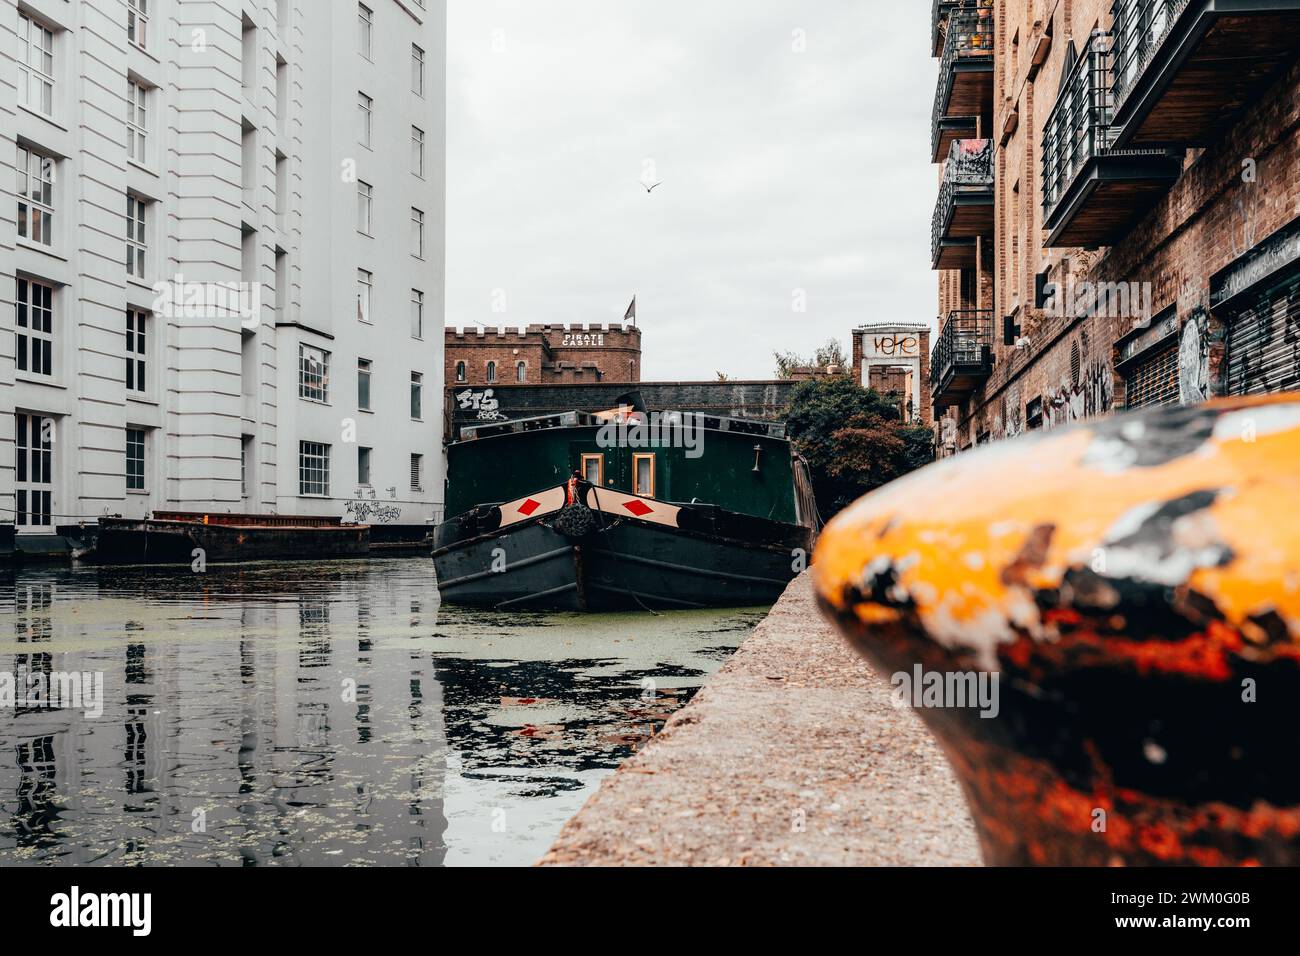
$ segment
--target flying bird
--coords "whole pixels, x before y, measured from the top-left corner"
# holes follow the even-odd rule
[[[642,181],[637,181],[641,184],[646,191],[649,195],[657,186],[662,185],[662,181],[656,183],[652,185],[649,185]]]

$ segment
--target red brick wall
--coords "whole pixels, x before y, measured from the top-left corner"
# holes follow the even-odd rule
[[[608,326],[563,326],[531,325],[526,328],[445,328],[445,361],[446,381],[450,387],[459,384],[488,385],[488,364],[495,361],[497,384],[517,384],[517,364],[524,363],[525,384],[592,382],[600,381],[639,382],[641,366],[641,333],[639,328],[612,324]],[[464,362],[464,379],[457,378],[457,366]]]
[[[1115,341],[1133,329],[1131,321],[1093,317],[1074,319],[1051,316],[1033,307],[1033,275],[1047,270],[1050,281],[1151,283],[1153,317],[1169,306],[1176,307],[1181,332],[1189,321],[1201,323],[1203,377],[1210,395],[1216,390],[1215,371],[1222,365],[1224,328],[1209,311],[1209,278],[1300,213],[1300,63],[1280,75],[1215,143],[1203,150],[1188,150],[1183,174],[1158,203],[1116,246],[1094,251],[1042,248],[1041,140],[1043,127],[1055,103],[1070,36],[1082,51],[1094,27],[1109,28],[1111,0],[997,0],[994,14],[1000,18],[992,130],[1002,131],[1011,111],[1019,111],[1018,128],[998,146],[995,221],[987,289],[981,276],[981,299],[987,293],[994,309],[996,353],[993,375],[968,403],[947,413],[954,420],[946,427],[957,447],[968,447],[981,432],[998,439],[1024,430],[1026,404],[1041,400],[1045,427],[1099,414],[1124,406],[1124,381],[1116,371]],[[1050,22],[1054,39],[1047,60],[1032,81],[1029,76],[1029,51]],[[1002,345],[1001,317],[1014,313],[1031,345],[1024,350]],[[954,272],[938,274],[940,312],[954,307],[960,275]],[[1243,181],[1243,160],[1255,162],[1256,182]],[[1019,269],[1012,252],[1019,237]]]

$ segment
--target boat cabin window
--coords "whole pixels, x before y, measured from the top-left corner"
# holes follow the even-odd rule
[[[651,454],[634,454],[633,481],[633,494],[648,497],[655,497],[655,456]]]
[[[582,466],[581,470],[584,480],[598,487],[603,486],[603,472],[604,456],[599,454],[583,454],[581,462]]]

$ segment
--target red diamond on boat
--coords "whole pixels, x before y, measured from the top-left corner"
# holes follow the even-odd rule
[[[633,500],[624,504],[625,508],[636,517],[641,517],[653,511],[653,509],[640,500]]]
[[[529,498],[519,506],[518,511],[525,516],[529,516],[540,506],[540,502],[533,499]]]

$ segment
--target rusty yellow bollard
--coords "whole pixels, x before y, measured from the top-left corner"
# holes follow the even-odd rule
[[[996,444],[923,469],[861,499],[827,525],[812,567],[820,602],[849,640],[895,683],[938,738],[962,783],[987,863],[998,865],[1300,864],[1300,394],[1128,413]],[[995,702],[973,700],[982,680],[994,690]]]

